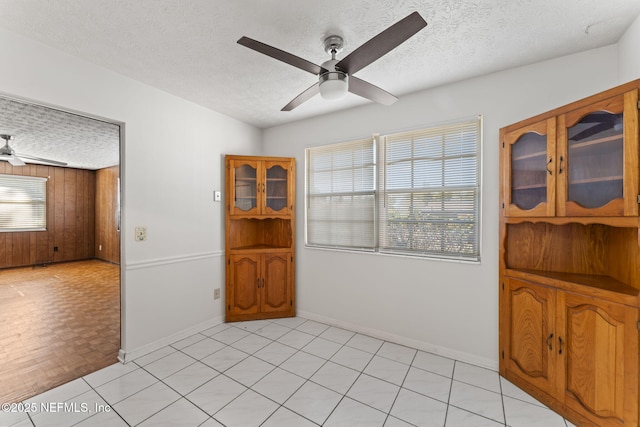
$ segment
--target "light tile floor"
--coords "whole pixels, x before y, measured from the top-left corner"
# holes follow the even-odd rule
[[[454,426],[571,427],[571,424],[504,379],[494,371],[302,318],[298,317],[269,321],[254,321],[218,325],[139,358],[128,364],[115,364],[32,398],[15,407],[14,412],[0,411],[0,426],[103,426],[107,427],[130,426],[254,426],[275,427],[340,426],[351,427]]]

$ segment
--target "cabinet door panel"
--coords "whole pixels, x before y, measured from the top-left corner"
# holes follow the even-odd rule
[[[555,212],[556,170],[555,149],[556,145],[555,122],[553,118],[511,132],[505,135],[503,160],[504,180],[503,184],[505,209],[507,216],[553,216]]]
[[[262,298],[261,311],[266,312],[273,312],[288,311],[291,306],[291,296],[290,265],[290,254],[274,254],[270,255],[264,255],[263,262],[264,264],[263,269],[264,285],[262,289]]]
[[[555,290],[550,288],[514,279],[508,278],[507,282],[506,295],[508,307],[506,311],[506,327],[508,331],[507,338],[508,342],[505,356],[508,368],[513,373],[524,378],[529,382],[546,391],[552,390],[556,381],[553,358],[555,345],[553,332],[555,312]]]
[[[558,216],[612,216],[637,215],[637,203],[633,203],[637,195],[638,136],[637,119],[637,92],[632,92],[611,98],[560,116],[558,120],[558,137],[559,157],[562,168],[558,180]]]
[[[258,289],[259,271],[259,260],[258,256],[244,255],[232,256],[230,259],[229,273],[230,275],[228,291],[229,292],[227,308],[230,314],[250,314],[257,313],[259,308],[259,294]]]
[[[561,293],[563,300],[561,314],[566,329],[562,337],[564,341],[563,362],[566,373],[565,396],[565,404],[579,410],[586,409],[600,425],[618,425],[619,421],[625,425],[636,425],[637,413],[637,386],[637,350],[636,309],[618,304],[608,303],[577,295]],[[629,393],[633,389],[636,393]]]
[[[230,215],[240,215],[259,214],[262,201],[260,162],[253,160],[232,160],[229,162],[228,179],[228,186],[227,190],[229,198],[229,211]]]
[[[290,215],[292,204],[291,182],[292,178],[292,165],[290,162],[270,161],[264,162],[265,183],[263,189],[264,213],[272,215]]]

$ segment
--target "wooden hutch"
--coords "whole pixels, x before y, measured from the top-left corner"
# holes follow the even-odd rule
[[[634,81],[503,128],[500,132],[501,175],[500,179],[499,352],[500,374],[579,426],[639,426],[639,311],[640,307],[639,162],[638,95],[640,81]]]
[[[295,158],[239,156],[227,155],[226,160],[226,293],[225,318],[227,322],[236,321],[295,316],[294,258],[295,226]]]

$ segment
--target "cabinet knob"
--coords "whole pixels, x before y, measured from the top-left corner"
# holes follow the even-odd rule
[[[551,174],[552,176],[552,171],[549,167],[549,166],[552,162],[552,158],[549,158],[549,159],[546,165],[546,169],[550,176]]]

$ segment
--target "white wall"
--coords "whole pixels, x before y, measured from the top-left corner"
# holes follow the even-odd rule
[[[619,69],[619,78],[621,83],[633,80],[640,78],[640,14],[634,22],[620,39],[618,43]]]
[[[370,104],[362,107],[264,130],[264,154],[296,157],[298,162],[297,191],[297,301],[299,313],[343,325],[467,361],[495,368],[498,362],[498,186],[499,128],[617,85],[617,46],[603,48],[461,82],[402,97],[394,106],[386,107]],[[398,131],[469,116],[481,113],[484,118],[483,141],[482,226],[481,264],[472,264],[380,255],[308,249],[304,248],[304,148],[338,142],[378,133]]]
[[[131,356],[150,349],[174,334],[184,334],[185,330],[219,322],[224,314],[222,301],[213,301],[213,288],[224,288],[224,218],[223,203],[213,203],[213,190],[224,190],[223,157],[224,153],[247,154],[260,154],[262,132],[258,129],[60,52],[12,33],[0,30],[0,93],[119,121],[125,123],[124,160],[121,170],[123,177],[123,277],[124,322],[122,348]],[[147,226],[148,241],[134,242],[134,226]]]

